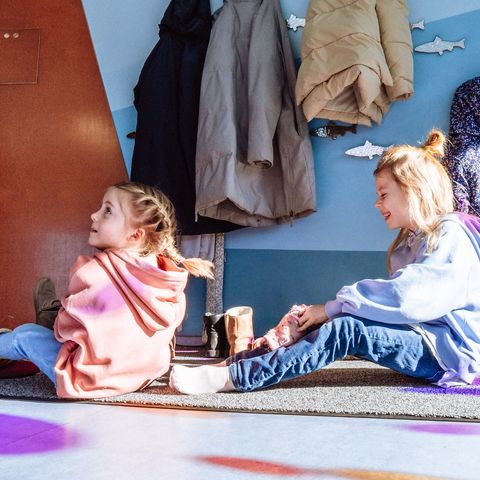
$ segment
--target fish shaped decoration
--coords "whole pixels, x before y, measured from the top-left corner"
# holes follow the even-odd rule
[[[292,30],[295,32],[298,28],[302,28],[305,27],[305,18],[298,17],[293,14],[292,13],[288,19],[286,19],[287,27],[287,28]]]
[[[446,41],[442,40],[439,36],[436,36],[433,42],[428,42],[415,47],[415,52],[428,53],[437,53],[442,56],[445,50],[452,51],[454,47],[465,48],[464,39],[457,41]]]
[[[419,29],[424,30],[425,28],[425,23],[423,19],[420,21],[415,23],[411,23],[410,26],[410,30]]]
[[[335,140],[339,136],[344,136],[346,132],[351,132],[355,134],[357,129],[356,125],[344,126],[335,124],[333,121],[329,121],[326,126],[322,126],[310,131],[310,135],[325,138],[329,138]]]
[[[372,159],[374,155],[382,155],[384,151],[388,150],[392,145],[387,147],[379,146],[373,144],[367,140],[364,145],[356,147],[350,149],[345,152],[348,155],[359,157],[367,157],[370,159]]]

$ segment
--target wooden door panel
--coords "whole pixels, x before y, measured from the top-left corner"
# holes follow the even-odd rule
[[[2,54],[2,60],[0,63],[0,83],[5,84],[33,84],[37,83],[38,77],[38,66],[40,42],[40,29],[2,29],[0,32],[0,50]]]
[[[0,224],[3,234],[0,239],[0,326],[11,327],[34,320],[33,289],[36,280],[42,276],[50,276],[57,285],[57,293],[65,294],[69,269],[78,255],[93,253],[87,243],[91,212],[97,209],[105,188],[114,183],[126,179],[127,175],[80,0],[50,0],[44,3],[33,0],[1,0],[0,17],[0,32],[11,32],[26,29],[39,31],[38,79],[35,84],[21,83],[0,84]],[[0,36],[0,61],[5,60],[17,62],[12,65],[12,71],[22,72],[21,61],[31,62],[31,50],[25,48],[25,56],[7,54]]]

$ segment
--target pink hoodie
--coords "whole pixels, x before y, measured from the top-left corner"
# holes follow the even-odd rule
[[[139,256],[123,250],[105,250],[92,257],[80,256],[71,269],[68,295],[62,299],[62,306],[55,323],[55,335],[58,341],[64,343],[58,355],[55,367],[58,396],[68,398],[98,398],[132,392],[144,387],[168,370],[171,357],[169,344],[185,313],[185,298],[184,291],[189,273],[164,256],[157,256],[158,268]]]

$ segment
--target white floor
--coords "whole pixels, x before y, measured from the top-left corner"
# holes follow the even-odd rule
[[[438,478],[479,480],[480,476],[480,423],[429,422],[406,420],[222,413],[99,405],[80,403],[49,403],[0,400],[0,479],[56,480],[145,479],[207,480],[212,479],[309,479],[408,480]]]

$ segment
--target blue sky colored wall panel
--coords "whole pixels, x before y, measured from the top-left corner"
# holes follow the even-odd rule
[[[348,134],[335,140],[313,138],[318,197],[318,212],[308,218],[295,222],[293,226],[285,225],[263,229],[244,229],[227,235],[227,248],[331,250],[384,250],[393,237],[384,227],[383,222],[372,206],[375,197],[372,173],[376,157],[372,160],[349,157],[343,153],[347,149],[364,143],[367,139],[378,145],[389,145],[393,143],[415,143],[421,140],[433,125],[447,129],[450,104],[455,88],[465,80],[479,74],[478,51],[480,44],[480,33],[477,27],[480,20],[480,0],[465,2],[449,2],[445,0],[415,1],[410,2],[410,21],[426,20],[425,31],[413,30],[414,45],[433,40],[436,34],[449,41],[466,37],[466,50],[456,49],[441,56],[434,54],[415,54],[415,94],[410,100],[392,105],[381,126],[359,127],[356,135]],[[84,5],[104,82],[127,166],[130,167],[133,142],[124,135],[135,128],[135,111],[132,105],[133,89],[144,61],[158,39],[158,24],[169,2],[165,0],[141,0],[134,2],[127,0],[104,1],[84,0]],[[281,5],[286,18],[291,12],[303,17],[307,11],[308,0],[282,0]],[[294,52],[298,58],[302,29],[290,33]],[[214,9],[222,4],[222,0],[210,0]],[[311,126],[321,125],[321,121],[313,120]]]

